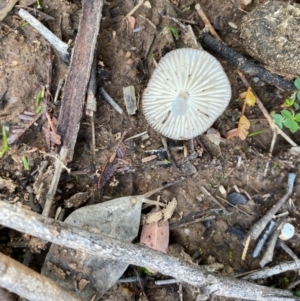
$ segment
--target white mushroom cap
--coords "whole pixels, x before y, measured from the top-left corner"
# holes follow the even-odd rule
[[[143,95],[143,111],[148,122],[156,131],[169,138],[177,140],[187,140],[195,137],[206,131],[222,113],[227,106],[231,97],[231,87],[228,79],[220,63],[211,55],[205,51],[193,49],[179,49],[170,52],[161,59],[151,78]]]

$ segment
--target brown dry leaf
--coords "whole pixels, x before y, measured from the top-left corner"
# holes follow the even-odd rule
[[[168,248],[169,242],[169,225],[168,221],[165,222],[160,224],[157,222],[150,225],[145,224],[142,228],[141,236],[140,238],[140,242],[148,247],[161,252],[166,253]]]
[[[135,26],[136,21],[134,17],[133,16],[129,16],[127,17],[129,26],[131,30],[133,30]]]
[[[256,103],[256,98],[252,91],[250,87],[249,87],[246,93],[245,100],[245,101],[248,106],[254,106]]]
[[[245,140],[249,133],[250,123],[250,121],[244,116],[246,115],[241,115],[238,125],[238,128],[236,128],[232,130],[227,133],[227,139],[231,139],[237,137],[242,140]]]

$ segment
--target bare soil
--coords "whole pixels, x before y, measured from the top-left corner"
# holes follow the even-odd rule
[[[300,251],[299,245],[298,206],[297,199],[300,195],[299,176],[299,157],[294,157],[289,154],[290,145],[278,136],[267,177],[263,177],[273,132],[258,107],[248,108],[245,113],[251,124],[250,133],[262,132],[244,140],[227,140],[217,146],[204,134],[198,137],[204,147],[196,146],[199,156],[177,170],[169,166],[162,166],[157,159],[143,164],[141,159],[149,155],[145,152],[162,148],[161,136],[147,124],[142,111],[142,94],[155,67],[153,57],[157,62],[166,53],[176,48],[185,47],[180,35],[180,27],[173,21],[160,15],[164,10],[166,16],[192,21],[195,34],[197,38],[204,25],[194,10],[195,0],[175,1],[175,6],[163,0],[151,0],[151,8],[142,5],[133,15],[136,19],[136,28],[141,27],[141,31],[134,33],[122,19],[135,6],[137,1],[127,0],[113,0],[104,6],[98,45],[98,81],[125,112],[121,115],[99,96],[95,118],[96,138],[96,157],[91,156],[91,133],[90,118],[83,116],[73,160],[69,165],[72,173],[63,172],[56,196],[56,207],[64,205],[64,200],[79,192],[88,192],[92,195],[86,204],[94,204],[126,195],[139,195],[184,176],[184,181],[161,192],[162,201],[170,201],[174,196],[179,202],[170,223],[177,222],[184,216],[198,211],[216,216],[214,220],[191,224],[171,231],[170,244],[179,244],[184,252],[201,265],[216,262],[224,264],[224,269],[220,273],[231,276],[259,268],[259,259],[252,259],[251,255],[254,245],[250,246],[250,252],[245,261],[240,260],[244,246],[241,242],[248,229],[285,193],[288,172],[294,171],[297,176],[293,199],[295,207],[287,204],[281,211],[288,210],[291,217],[295,217],[296,235],[288,244],[296,254]],[[0,25],[0,93],[8,88],[0,114],[1,124],[7,126],[9,136],[14,129],[23,129],[27,123],[18,116],[25,111],[36,112],[36,96],[46,82],[47,72],[48,42],[29,25],[24,25],[14,10]],[[46,120],[40,118],[0,160],[0,178],[11,180],[17,187],[11,191],[6,187],[0,187],[0,196],[15,204],[41,212],[42,204],[32,204],[28,187],[32,187],[36,179],[41,161],[47,159],[51,165],[51,159],[44,154],[50,151],[41,127]],[[237,8],[232,1],[215,1],[199,0],[211,23],[218,22],[218,33],[226,44],[242,54],[246,54],[238,34],[245,13]],[[66,42],[75,40],[78,27],[81,5],[80,1],[44,0],[42,4],[44,12],[55,19],[45,22],[52,31]],[[225,138],[228,131],[236,127],[243,103],[238,95],[246,89],[232,66],[223,59],[217,56],[231,82],[232,94],[230,105],[212,126]],[[127,129],[127,138],[147,130],[149,138],[143,141],[139,137],[126,143],[127,149],[125,159],[128,169],[118,174],[99,191],[97,187],[98,177],[120,136]],[[0,228],[0,251],[22,261],[27,250],[26,245],[28,237],[7,228]],[[269,112],[280,110],[280,106],[286,97],[286,93],[255,78],[247,78]],[[117,284],[104,295],[100,300],[138,300],[141,290],[137,284]],[[179,300],[177,284],[160,287],[146,283],[145,290],[149,301]],[[216,196],[224,198],[218,190],[222,184],[228,193],[234,191],[234,185],[248,192],[252,199],[245,205],[229,206]],[[123,98],[123,86],[135,85],[138,102],[137,115],[128,116]],[[54,96],[60,78],[66,78],[68,68],[54,53],[54,72],[51,90]],[[172,141],[168,140],[173,158],[177,163],[184,158],[182,149],[178,151],[175,147],[190,146],[187,141]],[[297,271],[266,280],[260,284],[280,286],[285,276],[292,283],[297,277]],[[217,210],[212,213],[211,209],[219,209],[217,205],[200,190],[203,185],[231,213],[226,215],[223,211]],[[161,32],[167,25],[179,30],[179,40],[169,40]],[[39,271],[46,252],[34,254],[29,266]],[[272,265],[290,259],[279,247],[275,252]],[[194,300],[196,295],[190,287],[184,285],[183,298],[188,301]],[[59,106],[49,106],[50,115],[58,119]],[[22,162],[23,155],[28,159],[30,171],[25,171]],[[250,11],[263,1],[255,1],[244,9]],[[287,132],[296,143],[300,143],[299,133],[293,134]],[[156,26],[156,30],[140,15],[141,13]],[[228,22],[234,23],[238,29],[231,28]],[[125,275],[133,275],[130,267]]]

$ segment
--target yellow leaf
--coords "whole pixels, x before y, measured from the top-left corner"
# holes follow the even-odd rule
[[[245,101],[248,106],[254,106],[256,102],[256,98],[252,91],[251,92],[251,88],[249,87],[246,94]]]
[[[250,121],[244,116],[246,115],[242,115],[240,118],[238,125],[238,136],[241,140],[245,140],[249,133],[250,123]]]
[[[246,115],[241,115],[238,125],[238,128],[231,130],[227,133],[227,139],[231,139],[237,137],[242,140],[245,140],[249,133],[250,123],[250,121],[244,116]]]

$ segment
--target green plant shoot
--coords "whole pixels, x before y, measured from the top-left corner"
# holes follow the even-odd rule
[[[166,33],[171,32],[171,33],[175,39],[176,40],[180,39],[179,38],[179,35],[177,29],[173,27],[169,26],[166,26],[161,32],[161,34],[165,34]]]
[[[23,155],[22,160],[23,166],[25,170],[30,170],[30,169],[27,158],[24,156]]]
[[[36,105],[39,106],[41,102],[41,100],[43,96],[43,90],[42,90],[40,91],[39,91],[36,97]]]
[[[7,137],[5,128],[2,124],[2,148],[0,154],[0,158],[2,158],[7,151],[11,149],[8,146],[8,144]]]

